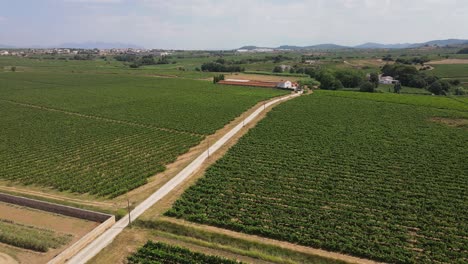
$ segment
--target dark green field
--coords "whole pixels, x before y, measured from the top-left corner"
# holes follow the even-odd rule
[[[216,86],[206,81],[119,75],[62,73],[21,72],[2,72],[0,76],[0,131],[3,136],[0,140],[0,179],[25,184],[33,184],[78,193],[89,193],[101,196],[117,196],[146,183],[147,178],[163,170],[166,165],[198,143],[206,136],[213,133],[259,101],[284,94],[279,90]]]
[[[168,263],[203,264],[232,264],[241,263],[234,260],[229,260],[221,257],[211,256],[200,253],[193,252],[187,249],[176,247],[161,243],[157,243],[149,241],[135,253],[128,257],[128,264],[159,264]]]
[[[245,136],[192,187],[176,203],[167,215],[248,233],[392,263],[465,263],[468,257],[468,198],[466,194],[468,183],[468,165],[466,161],[468,140],[467,124],[468,106],[465,102],[442,97],[393,95],[319,91],[311,95],[292,100],[279,106]]]

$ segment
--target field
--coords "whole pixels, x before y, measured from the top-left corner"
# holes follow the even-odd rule
[[[433,65],[435,69],[431,72],[437,76],[444,78],[467,78],[468,76],[468,64],[436,64],[438,65]]]
[[[1,255],[6,254],[14,258],[20,263],[45,263],[61,252],[68,246],[70,246],[99,225],[98,223],[88,221],[47,212],[25,207],[0,202],[0,263],[2,260]]]
[[[16,223],[12,221],[4,220],[0,219],[0,242],[8,244],[14,246],[26,249],[30,249],[36,251],[43,252],[47,252],[51,248],[57,248],[67,243],[71,240],[69,236],[56,234],[54,231],[46,229],[42,229],[31,226],[28,226]]]
[[[468,108],[465,102],[441,97],[382,94],[368,94],[320,91],[282,104],[276,108],[208,170],[204,177],[186,192],[166,215],[247,233],[382,261],[397,263],[464,263],[468,258],[467,238],[468,206],[465,187],[468,183],[468,167],[466,162],[468,135],[465,126],[450,126],[439,120],[466,120]]]
[[[235,87],[220,87],[204,81],[90,74],[23,72],[0,73],[0,124],[0,130],[3,136],[0,140],[0,179],[23,184],[32,184],[77,193],[88,193],[99,196],[114,197],[146,183],[148,177],[164,170],[165,166],[192,147],[258,102],[285,93],[278,90]]]
[[[236,261],[222,258],[214,256],[205,255],[200,253],[192,252],[190,250],[161,243],[156,243],[149,241],[135,253],[128,258],[128,264],[151,263],[155,264],[160,263],[176,263],[199,264],[230,264],[241,263]]]

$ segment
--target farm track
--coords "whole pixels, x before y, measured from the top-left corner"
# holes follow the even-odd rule
[[[187,135],[194,136],[202,138],[206,136],[206,135],[190,132],[167,128],[158,127],[137,123],[133,122],[114,119],[103,117],[72,112],[64,110],[58,109],[37,105],[19,102],[11,100],[1,99],[0,97],[0,101],[1,101],[21,106],[26,107],[38,109],[48,111],[61,113],[80,117],[93,119],[103,121],[114,123],[127,125],[137,127],[151,129],[155,130],[175,133]]]
[[[122,218],[102,235],[94,240],[86,247],[69,260],[69,264],[78,263],[85,263],[94,257],[103,249],[109,245],[129,224],[129,219],[135,220],[155,204],[166,196],[180,185],[197,171],[209,157],[219,149],[242,129],[247,124],[251,122],[269,107],[286,100],[299,96],[299,94],[288,95],[275,99],[260,107],[246,118],[242,123],[240,123],[224,135],[224,136],[202,153],[193,161],[168,182],[137,206],[127,215]]]

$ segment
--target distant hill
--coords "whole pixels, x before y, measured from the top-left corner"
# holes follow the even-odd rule
[[[137,45],[131,44],[121,43],[117,43],[97,42],[86,42],[82,43],[64,43],[57,46],[59,48],[67,48],[88,49],[95,49],[93,48],[102,49],[110,49],[115,48],[122,49],[126,48],[141,49],[142,47]]]
[[[371,42],[363,44],[353,47],[355,48],[360,49],[403,49],[408,48],[413,44],[408,43],[400,44],[386,44],[374,43]]]
[[[415,48],[427,46],[438,46],[442,47],[447,46],[456,46],[461,45],[468,44],[468,40],[458,39],[447,39],[445,40],[436,40],[430,41],[423,43],[415,44],[411,45],[411,48]]]
[[[308,46],[303,49],[314,50],[326,50],[343,49],[348,49],[352,47],[342,46],[343,45],[330,44],[320,44],[318,45]]]
[[[0,49],[12,49],[16,47],[12,46],[0,44]]]
[[[241,48],[246,50],[265,49],[271,49],[294,50],[327,50],[350,49],[352,48],[357,49],[399,49],[414,48],[418,48],[426,46],[437,46],[441,47],[450,46],[456,46],[468,44],[468,40],[458,39],[448,39],[446,40],[435,40],[422,43],[407,43],[389,44],[385,44],[370,42],[355,46],[345,46],[334,44],[323,44],[307,46],[301,46],[283,45],[279,47],[273,48],[269,48],[253,46],[245,46]]]

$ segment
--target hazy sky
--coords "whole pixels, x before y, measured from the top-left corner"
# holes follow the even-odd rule
[[[468,38],[468,0],[462,0],[163,0],[0,0],[0,44],[24,46],[37,45],[56,45],[66,42],[119,42],[136,44],[148,48],[207,49],[226,49],[237,48],[244,45],[277,46],[284,44],[295,45],[307,45],[323,43],[333,43],[345,45],[353,45],[371,41],[385,43],[422,42],[435,39],[456,38]]]

